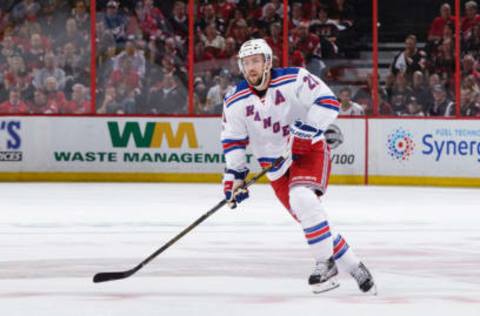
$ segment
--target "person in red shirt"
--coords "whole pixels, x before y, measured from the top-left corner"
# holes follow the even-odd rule
[[[440,16],[436,17],[433,21],[430,27],[428,35],[428,41],[436,41],[441,39],[443,35],[445,25],[449,24],[450,22],[453,26],[455,22],[455,18],[451,14],[451,8],[448,3],[444,3],[440,9]]]
[[[461,25],[461,32],[463,33],[463,37],[466,41],[471,35],[471,31],[474,26],[480,23],[480,16],[478,13],[477,15],[478,6],[476,2],[474,1],[468,1],[465,5],[465,17],[462,18]]]
[[[36,90],[34,93],[34,97],[33,101],[29,106],[28,112],[32,114],[54,114],[59,113],[58,107],[53,103],[48,101],[47,96],[42,90]]]
[[[56,78],[52,76],[46,78],[45,83],[45,90],[47,97],[48,103],[53,105],[57,108],[60,113],[67,113],[67,102],[66,98],[64,94],[59,88],[58,82]]]
[[[28,108],[25,102],[21,100],[21,97],[19,92],[15,90],[11,90],[9,94],[9,100],[6,101],[0,104],[0,113],[19,114],[28,112]]]
[[[72,88],[72,100],[67,102],[64,113],[75,113],[73,114],[90,113],[90,103],[86,97],[86,88],[81,84],[75,84]]]
[[[301,51],[304,55],[307,62],[314,56],[321,57],[320,44],[320,40],[316,34],[309,33],[309,22],[303,22],[294,30],[295,32],[293,38],[293,45],[295,49]]]

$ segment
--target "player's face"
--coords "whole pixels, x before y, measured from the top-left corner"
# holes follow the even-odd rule
[[[265,63],[263,55],[259,54],[246,57],[242,58],[242,63],[247,81],[252,85],[259,85],[261,82],[262,76],[264,69]]]

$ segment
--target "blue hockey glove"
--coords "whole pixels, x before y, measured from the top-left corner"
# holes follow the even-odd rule
[[[244,185],[244,182],[249,172],[248,168],[243,171],[238,171],[230,169],[227,169],[224,174],[223,181],[224,190],[225,198],[227,201],[228,206],[232,209],[236,208],[237,204],[241,202],[249,197],[249,193],[247,189],[240,188]]]

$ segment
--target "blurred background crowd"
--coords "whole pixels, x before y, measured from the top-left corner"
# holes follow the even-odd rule
[[[71,113],[86,113],[91,111],[90,92],[90,72],[91,58],[89,6],[82,0],[60,1],[23,0],[11,1],[7,0],[0,3],[0,113],[62,114]]]
[[[87,113],[93,111],[99,114],[189,114],[189,96],[193,96],[193,114],[221,114],[224,95],[242,78],[237,65],[236,55],[241,44],[251,38],[265,38],[274,51],[273,67],[288,66],[305,67],[332,87],[342,104],[341,115],[373,115],[372,56],[372,0],[289,0],[285,9],[283,0],[195,0],[191,22],[187,0],[96,0],[95,39],[96,90],[91,92],[91,42],[90,1],[78,0],[7,0],[0,3],[0,113]],[[460,111],[462,116],[480,116],[479,60],[480,56],[480,17],[476,1],[462,1],[459,57],[456,52],[454,1],[394,0],[379,3],[378,114],[397,116],[453,116],[456,110],[456,59],[460,58],[461,76]],[[194,64],[189,63],[189,44],[192,48]],[[284,38],[284,22],[287,21],[288,38]],[[92,93],[96,99],[90,100]]]

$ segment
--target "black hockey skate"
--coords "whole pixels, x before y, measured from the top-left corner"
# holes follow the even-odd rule
[[[362,292],[371,294],[376,295],[377,291],[376,286],[374,282],[373,277],[370,272],[362,262],[360,262],[357,268],[352,271],[351,274],[352,276],[356,281],[359,287]]]
[[[338,274],[338,270],[332,257],[324,262],[317,261],[314,272],[310,275],[308,283],[312,286],[312,291],[316,294],[328,291],[339,287],[339,283],[336,279],[336,275]]]

